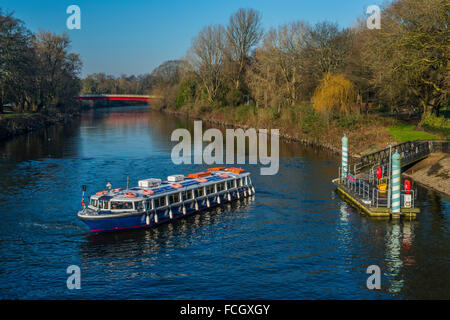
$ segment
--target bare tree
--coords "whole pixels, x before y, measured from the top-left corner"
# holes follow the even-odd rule
[[[161,84],[166,85],[173,85],[179,82],[180,78],[180,70],[181,60],[170,60],[166,61],[153,70],[151,74],[153,86],[157,86]]]
[[[302,22],[295,22],[281,26],[277,29],[271,29],[265,36],[262,47],[255,52],[255,60],[248,74],[248,80],[252,94],[259,105],[262,100],[264,105],[271,104],[280,106],[284,104],[292,105],[301,99],[302,73],[303,69],[302,58],[303,50],[307,46],[310,35],[310,27],[306,24]]]
[[[337,23],[322,22],[316,24],[311,30],[311,34],[309,43],[304,52],[304,63],[307,70],[306,74],[310,76],[311,92],[317,86],[319,81],[326,73],[330,73],[334,74],[342,71],[351,48],[352,32],[350,29],[339,30]]]
[[[203,28],[193,42],[187,58],[194,72],[198,76],[207,96],[206,99],[208,102],[212,103],[216,100],[219,89],[222,87],[224,78],[223,75],[224,51],[225,37],[225,31],[222,25],[216,25]]]
[[[230,68],[231,78],[234,84],[235,89],[239,89],[248,63],[251,50],[258,44],[262,37],[263,33],[261,25],[261,14],[253,9],[239,9],[236,13],[231,16],[226,30],[227,42],[227,51],[230,64]]]
[[[440,106],[448,104],[450,76],[448,65],[449,57],[449,43],[448,18],[449,2],[444,0],[401,0],[393,3],[384,9],[383,14],[382,30],[369,30],[374,32],[366,32],[366,39],[363,57],[369,64],[374,75],[370,82],[377,90],[377,94],[385,101],[393,106],[405,106],[412,105],[419,106],[427,113],[434,111],[438,115]]]

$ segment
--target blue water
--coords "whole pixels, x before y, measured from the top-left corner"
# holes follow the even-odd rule
[[[177,127],[193,128],[191,121],[150,111],[145,106],[96,110],[85,114],[80,120],[21,136],[0,144],[0,298],[5,299],[405,299],[450,298],[449,235],[450,201],[433,192],[419,188],[419,203],[423,211],[416,220],[393,221],[372,219],[361,215],[337,196],[330,181],[336,174],[339,160],[336,156],[290,143],[280,143],[280,170],[277,176],[261,176],[258,165],[243,166],[251,172],[257,195],[252,199],[226,206],[152,229],[91,236],[85,225],[75,217],[81,206],[81,185],[86,184],[89,192],[102,191],[109,180],[114,187],[124,187],[128,176],[133,186],[139,178],[164,177],[170,174],[192,172],[202,167],[192,165],[173,166],[170,155],[174,143],[170,142],[170,133]],[[367,290],[367,266],[376,264],[382,271],[381,290]],[[66,268],[77,264],[81,269],[81,290],[68,290]]]

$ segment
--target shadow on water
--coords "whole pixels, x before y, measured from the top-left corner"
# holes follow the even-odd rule
[[[71,149],[74,145],[78,136],[78,129],[80,124],[79,120],[72,120],[62,125],[56,125],[23,135],[18,136],[11,140],[0,142],[0,155],[3,160],[8,159],[14,160],[19,162],[43,158],[64,158],[72,156],[76,153],[76,150]]]
[[[231,203],[224,204],[220,206],[195,214],[160,225],[153,228],[137,230],[132,230],[99,234],[87,234],[85,243],[81,246],[82,256],[87,258],[101,256],[109,253],[103,249],[110,247],[110,252],[114,252],[118,245],[125,243],[131,251],[133,246],[137,246],[144,245],[149,251],[142,250],[141,253],[148,253],[157,249],[167,247],[171,239],[182,237],[193,234],[199,229],[207,227],[212,227],[220,223],[226,219],[228,223],[233,222],[239,218],[247,210],[254,201],[254,197],[247,198]],[[96,251],[99,247],[101,251]],[[182,245],[180,242],[175,244]]]

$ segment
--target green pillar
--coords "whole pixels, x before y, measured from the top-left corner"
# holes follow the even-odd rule
[[[344,135],[342,139],[342,160],[341,171],[342,175],[341,178],[346,178],[348,173],[348,139],[344,133]]]
[[[400,206],[401,178],[401,165],[400,154],[396,151],[392,157],[392,207],[392,213],[400,213]]]

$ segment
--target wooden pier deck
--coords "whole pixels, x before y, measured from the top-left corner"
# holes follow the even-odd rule
[[[394,218],[402,216],[411,218],[415,218],[418,213],[420,213],[420,209],[415,207],[408,208],[402,207],[400,214],[393,214],[391,209],[387,205],[387,194],[379,192],[376,188],[374,198],[378,199],[378,203],[373,203],[374,201],[369,197],[365,197],[360,193],[354,191],[356,190],[352,188],[345,185],[345,183],[340,183],[339,178],[337,178],[332,181],[336,186],[338,192],[343,199],[358,209],[363,213],[368,215],[372,217]],[[358,186],[355,188],[358,189]]]
[[[389,148],[361,157],[358,162],[351,166],[347,176],[341,176],[341,167],[339,170],[339,177],[331,181],[336,185],[338,193],[342,196],[342,198],[358,209],[363,213],[373,217],[397,218],[401,216],[413,218],[420,212],[420,209],[414,206],[416,195],[415,189],[408,192],[401,191],[401,206],[400,213],[393,213],[389,201],[388,190],[388,186],[383,193],[378,187],[378,180],[376,176],[376,167],[380,166],[382,169],[384,182],[388,185],[390,182],[386,174],[389,170],[389,163],[390,149]],[[404,168],[425,158],[431,153],[430,143],[427,141],[409,141],[392,147],[392,153],[399,152],[401,159],[401,166]],[[411,202],[406,206],[405,197],[411,198]]]

